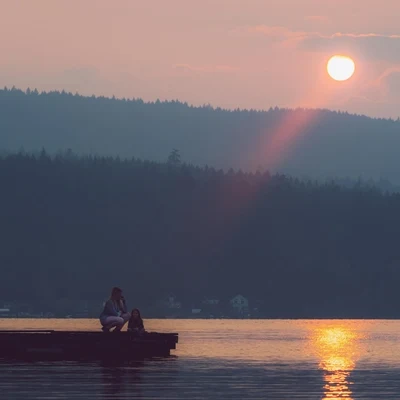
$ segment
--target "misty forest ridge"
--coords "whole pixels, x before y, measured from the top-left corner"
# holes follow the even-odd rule
[[[17,151],[22,147],[27,151],[38,151],[43,147],[50,153],[71,148],[76,154],[96,154],[164,161],[173,147],[179,149],[185,160],[196,165],[248,171],[263,170],[277,171],[300,177],[322,178],[339,177],[386,179],[398,185],[400,181],[400,165],[398,161],[398,150],[400,146],[400,121],[377,119],[323,110],[290,110],[274,108],[268,111],[224,110],[208,106],[194,107],[176,101],[145,103],[141,99],[132,100],[97,97],[86,97],[60,92],[40,93],[36,90],[24,92],[17,89],[0,90],[0,150]]]
[[[398,317],[400,265],[398,242],[400,231],[400,194],[383,194],[373,188],[357,185],[351,189],[334,184],[319,184],[267,173],[227,172],[181,164],[178,152],[172,152],[167,163],[90,156],[81,158],[70,152],[51,157],[43,150],[40,155],[12,154],[0,158],[0,219],[1,267],[0,293],[4,299],[9,298],[57,313],[73,305],[77,308],[84,301],[91,301],[98,305],[111,281],[127,285],[127,296],[150,315],[159,301],[172,293],[189,309],[206,296],[216,296],[227,304],[231,296],[241,293],[260,306],[260,316],[272,317]]]

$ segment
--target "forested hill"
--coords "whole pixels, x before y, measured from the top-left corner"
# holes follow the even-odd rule
[[[60,92],[39,93],[35,90],[25,93],[16,89],[0,91],[0,149],[16,151],[23,147],[26,151],[40,150],[43,146],[51,153],[69,148],[78,153],[109,155],[164,161],[172,147],[180,150],[185,161],[199,165],[211,165],[218,168],[252,170],[259,168],[291,174],[295,176],[321,177],[386,178],[396,184],[400,184],[400,164],[397,159],[400,146],[400,122],[389,120],[375,119],[324,110],[287,110],[275,108],[264,112],[240,110],[231,111],[207,107],[193,107],[176,101],[166,102],[145,103],[141,100],[119,100],[107,98],[85,97]]]
[[[112,285],[123,285],[131,304],[148,307],[172,292],[189,308],[204,296],[217,296],[224,301],[240,293],[261,304],[264,315],[274,317],[399,317],[400,252],[398,242],[400,235],[400,194],[385,194],[365,186],[345,188],[332,184],[304,182],[282,175],[217,171],[212,168],[198,168],[181,164],[175,151],[164,164],[142,161],[95,157],[79,158],[70,153],[51,158],[43,151],[41,155],[15,154],[0,158],[0,290],[1,298],[56,308],[59,302],[104,299]]]

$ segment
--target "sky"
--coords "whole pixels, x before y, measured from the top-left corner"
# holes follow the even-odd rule
[[[0,0],[0,86],[49,90],[62,89],[87,95],[100,95],[143,99],[147,101],[176,99],[196,105],[210,104],[216,107],[267,109],[271,107],[304,107],[338,109],[378,117],[399,117],[400,110],[400,0],[112,0]],[[326,73],[326,62],[334,53],[352,56],[357,66],[354,76],[346,82],[335,82]]]

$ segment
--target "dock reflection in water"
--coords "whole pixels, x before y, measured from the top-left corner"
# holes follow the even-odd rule
[[[145,361],[136,361],[129,364],[129,368],[113,363],[108,362],[106,363],[101,363],[100,367],[101,375],[101,385],[104,398],[122,398],[125,393],[129,393],[132,397],[140,398],[142,394],[142,385],[143,381],[141,375],[141,370],[144,366]]]

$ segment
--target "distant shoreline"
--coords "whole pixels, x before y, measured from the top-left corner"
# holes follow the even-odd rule
[[[198,318],[180,317],[148,317],[144,320],[187,320],[191,321],[202,320],[264,320],[278,321],[297,320],[383,320],[400,320],[400,317],[276,317],[250,318],[237,318],[233,317],[225,318],[205,318],[196,317]],[[0,321],[17,320],[99,320],[95,317],[81,318],[82,317],[77,318],[53,317],[49,318],[35,317],[0,317]]]

